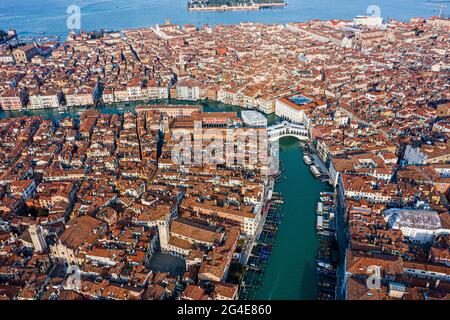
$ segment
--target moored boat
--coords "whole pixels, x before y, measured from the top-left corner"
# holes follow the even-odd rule
[[[312,165],[311,167],[310,165],[310,170],[316,178],[319,178],[321,175],[321,173],[318,168],[314,165]]]
[[[304,155],[303,158],[304,162],[308,165],[311,165],[313,163],[311,159],[308,155]]]

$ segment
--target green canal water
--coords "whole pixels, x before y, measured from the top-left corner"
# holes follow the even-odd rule
[[[285,169],[282,180],[275,186],[275,191],[282,194],[284,201],[281,210],[283,217],[263,278],[262,285],[256,290],[254,298],[264,300],[277,300],[286,299],[295,300],[316,299],[318,290],[315,269],[315,260],[317,249],[317,239],[315,229],[316,218],[315,207],[322,191],[330,191],[329,187],[320,180],[314,178],[309,169],[302,159],[303,155],[300,149],[298,139],[291,137],[287,137],[280,140],[280,157],[283,162]]]
[[[315,257],[317,250],[317,239],[315,231],[315,207],[322,191],[330,191],[330,188],[319,180],[314,178],[307,165],[303,161],[298,139],[291,137],[287,137],[280,140],[280,157],[283,162],[285,170],[283,174],[283,179],[276,185],[275,190],[283,195],[284,203],[281,210],[283,217],[263,278],[262,285],[251,295],[256,299],[268,300],[291,299],[317,299],[317,281],[315,273]],[[32,116],[42,116],[47,119],[57,120],[67,117],[78,117],[85,108],[74,108],[65,111],[53,110],[40,110],[21,112],[10,112],[0,111],[0,119],[5,118],[18,117],[23,115]],[[113,106],[102,106],[98,108],[103,113],[114,113],[135,112],[135,104],[121,104]],[[240,111],[240,108],[219,103],[201,102],[205,111]],[[270,125],[278,121],[277,116],[271,115],[268,118]],[[170,103],[184,103],[183,102],[170,101]]]

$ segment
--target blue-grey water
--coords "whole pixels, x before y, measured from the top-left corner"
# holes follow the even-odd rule
[[[116,30],[131,28],[152,26],[159,23],[164,23],[165,18],[170,18],[172,23],[201,25],[206,23],[211,25],[239,23],[245,21],[269,23],[282,23],[300,21],[305,21],[311,19],[350,19],[359,14],[367,14],[367,8],[371,5],[377,5],[380,9],[381,16],[385,18],[393,18],[405,21],[413,17],[422,16],[427,17],[438,14],[439,7],[423,4],[428,0],[285,0],[289,4],[285,8],[273,9],[266,9],[258,11],[208,12],[188,12],[186,6],[187,0],[15,0],[0,0],[0,29],[14,28],[23,35],[31,35],[44,32],[51,35],[65,36],[68,31],[66,24],[68,16],[67,7],[74,4],[81,8],[81,28],[87,31],[103,29]]]

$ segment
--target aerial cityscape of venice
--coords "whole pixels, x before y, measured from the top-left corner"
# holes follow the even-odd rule
[[[256,301],[285,300],[450,300],[450,17],[450,1],[442,0],[127,0],[24,0],[19,2],[0,0],[0,300],[169,300],[174,301],[221,300]],[[269,305],[252,313],[270,314]]]

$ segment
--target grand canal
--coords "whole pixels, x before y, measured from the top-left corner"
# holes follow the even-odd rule
[[[269,300],[288,299],[317,299],[317,281],[315,271],[315,258],[317,251],[317,240],[315,228],[316,215],[315,207],[322,191],[330,191],[329,187],[319,179],[315,179],[308,167],[303,161],[298,139],[291,137],[281,138],[280,145],[280,158],[284,165],[283,179],[276,185],[275,190],[283,195],[284,203],[281,210],[283,217],[268,264],[263,277],[262,286],[257,289],[254,295],[255,299]]]
[[[315,230],[315,206],[321,191],[329,191],[328,187],[310,173],[308,166],[304,164],[298,140],[290,137],[280,139],[280,156],[285,169],[283,177],[275,187],[276,191],[282,193],[284,200],[284,205],[280,208],[283,217],[267,267],[262,280],[262,286],[255,289],[250,296],[258,299],[315,299],[317,295],[317,283],[315,273],[315,255],[317,251],[317,240]],[[0,111],[0,119],[20,116],[24,114],[29,116],[38,115],[47,119],[58,120],[67,116],[78,117],[85,108],[75,108],[62,111],[54,109],[29,111],[24,113]],[[135,104],[126,105],[121,104],[114,106],[103,106],[99,107],[102,113],[114,113],[135,112]],[[239,111],[239,108],[218,103],[202,102],[204,111]],[[278,119],[274,116],[269,116],[269,124],[273,124]],[[181,103],[175,101],[169,103]]]

